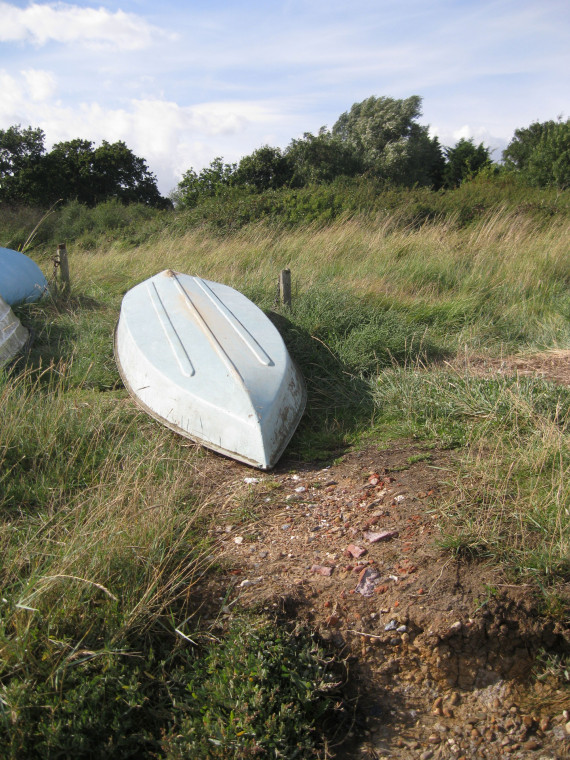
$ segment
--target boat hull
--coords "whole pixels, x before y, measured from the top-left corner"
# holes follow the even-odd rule
[[[306,401],[306,391],[301,375],[290,357],[278,331],[262,311],[238,291],[221,284],[166,270],[138,285],[124,296],[115,336],[115,355],[120,374],[127,389],[145,411],[176,432],[198,442],[206,447],[261,469],[272,468],[283,452],[301,419]]]
[[[0,366],[11,360],[26,344],[29,339],[29,333],[27,329],[23,327],[8,304],[0,296]]]
[[[24,254],[7,248],[0,247],[0,295],[9,306],[35,301],[42,297],[48,288],[47,281],[40,268],[34,261]]]

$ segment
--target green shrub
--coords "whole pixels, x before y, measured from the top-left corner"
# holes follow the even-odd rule
[[[37,662],[29,671],[1,669],[2,695],[0,714],[0,749],[5,760],[53,760],[60,758],[115,760],[126,758],[163,757],[169,760],[264,757],[317,758],[325,733],[342,737],[348,717],[338,688],[339,664],[326,656],[315,640],[306,631],[294,631],[260,618],[237,619],[224,637],[198,648],[183,646],[163,634],[153,642],[153,636],[138,642],[123,641],[120,649],[90,649],[85,642],[74,644],[54,627],[36,627],[34,638],[28,630],[28,660]],[[9,643],[3,634],[0,641],[4,647]]]
[[[190,678],[182,671],[186,696],[182,720],[166,735],[164,743],[168,760],[184,760],[188,758],[217,758],[224,760],[261,757],[290,759],[315,757],[321,743],[325,717],[330,716],[329,731],[332,725],[333,699],[338,695],[334,673],[325,663],[322,650],[306,632],[292,633],[271,623],[244,620],[234,625],[219,646],[210,646],[204,656],[196,661],[194,672]],[[342,708],[334,713],[335,731],[342,731],[346,716]]]

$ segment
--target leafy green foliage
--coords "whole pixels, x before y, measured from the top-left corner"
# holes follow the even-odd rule
[[[117,199],[111,199],[91,208],[75,200],[56,206],[46,215],[41,210],[31,207],[8,208],[0,206],[0,245],[19,250],[43,249],[48,246],[53,248],[62,241],[79,246],[85,250],[90,250],[102,245],[114,244],[120,246],[140,244],[166,226],[168,211],[156,209],[142,203],[126,205]]]
[[[505,165],[512,170],[519,171],[526,180],[532,184],[541,187],[553,186],[562,189],[570,187],[570,119],[563,121],[534,122],[529,127],[515,130],[515,135],[503,154]]]
[[[111,144],[105,141],[95,149],[90,141],[82,140],[74,140],[67,143],[57,143],[46,159],[53,165],[52,180],[59,179],[59,184],[52,189],[52,200],[62,199],[73,199],[90,206],[114,198],[124,203],[143,203],[156,207],[164,207],[165,203],[156,186],[156,178],[149,171],[144,160],[134,155],[124,142],[120,141]]]
[[[0,745],[3,757],[12,759],[25,757],[30,759],[74,757],[78,760],[147,757],[158,752],[160,731],[168,724],[152,706],[164,704],[166,695],[160,693],[147,670],[153,666],[152,656],[147,656],[146,663],[140,655],[123,653],[103,652],[96,659],[93,652],[83,651],[76,660],[58,668],[42,682],[24,683],[16,677],[4,683],[4,702],[5,710],[0,719]],[[39,645],[35,654],[47,658],[53,657],[53,652],[43,651]]]
[[[353,105],[349,111],[342,114],[333,127],[333,135],[351,147],[366,168],[376,176],[390,182],[410,187],[416,185],[434,186],[440,177],[443,166],[443,158],[437,138],[429,138],[427,127],[418,125],[416,121],[421,114],[421,99],[418,95],[402,100],[385,97],[372,97]]]
[[[239,162],[236,178],[236,183],[259,192],[278,189],[288,184],[292,174],[291,163],[279,148],[273,148],[269,146],[263,146],[244,158]]]
[[[233,164],[224,164],[222,157],[217,157],[208,166],[197,173],[192,168],[185,172],[173,196],[177,204],[187,208],[192,208],[205,199],[220,195],[226,188],[232,185],[237,167]]]
[[[408,98],[371,97],[357,103],[339,117],[331,131],[322,126],[317,135],[306,132],[301,139],[293,139],[285,150],[265,145],[240,160],[239,164],[227,164],[218,156],[203,170],[188,169],[170,198],[181,208],[192,209],[205,203],[210,210],[214,199],[237,201],[244,209],[236,226],[272,214],[267,208],[269,201],[259,203],[247,196],[292,188],[299,189],[332,184],[340,178],[370,178],[383,186],[453,188],[485,170],[500,171],[491,162],[488,148],[463,139],[451,148],[442,149],[437,137],[430,138],[427,127],[416,123],[421,115],[421,97],[415,95]],[[95,147],[90,140],[76,139],[56,144],[50,153],[45,152],[43,131],[18,125],[0,131],[0,203],[11,206],[25,204],[45,209],[60,201],[75,201],[92,206],[111,199],[165,209],[171,207],[171,201],[161,197],[156,186],[156,180],[143,159],[134,155],[122,141]],[[570,181],[570,120],[532,124],[529,128],[516,130],[514,138],[504,153],[505,165],[536,186],[566,188]]]
[[[38,160],[44,152],[44,142],[45,136],[42,130],[30,127],[22,129],[21,125],[16,125],[0,131],[0,172],[2,177],[14,177],[21,168],[25,167],[28,162]]]
[[[354,104],[349,112],[342,114],[331,131],[322,126],[317,136],[306,132],[301,139],[293,139],[285,151],[265,145],[241,159],[236,171],[235,165],[225,165],[220,157],[198,174],[193,168],[186,172],[173,197],[181,205],[193,207],[203,200],[219,194],[220,189],[235,185],[248,192],[262,193],[288,187],[298,188],[333,182],[336,178],[368,174],[376,179],[408,187],[416,185],[440,187],[444,163],[442,150],[437,139],[429,137],[427,128],[414,123],[421,113],[421,98],[414,96],[405,100],[372,97],[360,103]]]
[[[40,210],[29,207],[15,208],[0,206],[0,245],[16,249],[39,250],[55,246],[64,240],[83,249],[136,246],[153,239],[158,244],[165,235],[182,235],[190,229],[204,228],[225,233],[262,221],[272,226],[292,228],[310,225],[321,227],[344,218],[388,220],[390,229],[419,229],[425,222],[445,221],[455,229],[475,225],[494,209],[510,210],[543,225],[555,218],[565,218],[570,207],[568,194],[552,188],[533,188],[519,181],[513,173],[480,171],[473,179],[452,190],[434,191],[426,187],[408,188],[389,186],[368,177],[339,177],[333,181],[297,188],[285,188],[258,193],[230,183],[222,183],[213,194],[206,196],[199,194],[188,207],[181,204],[175,212],[154,209],[145,204],[124,205],[119,200],[110,200],[91,208],[74,201],[57,206],[47,216]]]
[[[36,204],[45,186],[47,178],[43,161],[45,136],[42,130],[29,127],[22,129],[20,125],[16,125],[0,131],[0,202],[7,204],[23,203],[30,205]]]
[[[292,165],[292,173],[291,184],[295,187],[312,185],[331,182],[341,176],[353,176],[362,172],[364,167],[359,157],[349,144],[334,136],[330,131],[323,127],[316,136],[310,133],[305,133],[302,139],[293,139],[285,152]]]
[[[444,185],[449,188],[457,187],[466,180],[470,180],[482,170],[491,165],[490,150],[481,143],[476,147],[472,138],[468,140],[461,138],[454,147],[445,149],[446,162],[443,174]]]
[[[119,650],[103,647],[95,651],[84,643],[74,646],[71,638],[53,625],[48,629],[29,616],[27,636],[29,672],[25,673],[5,661],[0,671],[3,689],[0,716],[0,749],[5,760],[67,757],[103,760],[160,756],[169,760],[264,757],[316,758],[324,734],[334,735],[346,730],[347,714],[338,688],[341,669],[306,631],[294,631],[262,618],[237,619],[221,640],[196,649],[180,646],[173,637],[156,632]],[[10,630],[1,630],[0,641],[5,648],[10,646]]]
[[[242,620],[231,628],[221,645],[209,648],[202,659],[196,661],[193,674],[181,672],[187,696],[181,723],[168,733],[164,741],[167,759],[200,758],[236,759],[262,757],[310,758],[315,756],[321,741],[318,731],[327,713],[332,713],[332,700],[336,691],[334,673],[325,663],[324,654],[315,641],[305,632],[291,632],[272,623]],[[342,729],[345,716],[342,710],[336,710],[336,730]]]
[[[120,141],[111,144],[105,141],[95,149],[91,140],[77,139],[56,144],[50,153],[46,153],[44,146],[44,135],[41,130],[16,126],[0,132],[0,203],[37,205],[46,208],[59,201],[75,200],[91,206],[112,198],[117,199],[124,203],[143,203],[160,209],[171,205],[159,193],[154,175],[149,171],[144,160],[134,155],[124,142]]]

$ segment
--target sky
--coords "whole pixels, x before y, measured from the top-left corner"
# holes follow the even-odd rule
[[[0,130],[16,124],[42,128],[47,150],[60,141],[82,138],[94,142],[123,140],[136,155],[144,158],[162,193],[168,196],[188,169],[200,170],[218,156],[230,164],[265,144],[285,148],[292,140],[325,126],[331,128],[341,114],[369,96],[403,98],[418,94],[422,99],[421,123],[450,148],[462,137],[485,143],[497,161],[516,130],[534,122],[570,116],[570,2],[564,0],[218,0],[144,0],[55,2],[0,0]]]

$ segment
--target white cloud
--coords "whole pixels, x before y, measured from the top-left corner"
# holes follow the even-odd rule
[[[5,70],[0,70],[0,90],[2,93],[0,100],[0,119],[4,121],[12,119],[17,115],[19,106],[22,102],[22,98],[20,86],[16,79],[9,74]]]
[[[443,147],[454,147],[460,139],[473,140],[476,146],[481,143],[490,150],[491,159],[498,162],[501,158],[502,152],[506,147],[511,138],[505,134],[499,135],[482,126],[472,126],[468,124],[464,124],[456,129],[442,128],[435,126],[430,126],[429,130],[430,136],[437,136],[440,143]]]
[[[144,48],[151,44],[155,35],[164,36],[163,32],[137,16],[120,10],[111,12],[103,8],[85,8],[60,2],[46,4],[32,3],[23,9],[5,2],[0,2],[0,42],[30,42],[40,47],[51,41],[67,44],[74,43],[109,46],[120,49],[133,50]]]
[[[54,93],[56,89],[56,83],[54,75],[51,72],[33,69],[23,70],[22,74],[27,85],[28,95],[32,100],[37,102],[48,100]]]
[[[51,109],[56,105],[50,100],[56,91],[57,84],[53,72],[35,69],[28,69],[13,75],[4,70],[0,69],[0,90],[2,94],[0,101],[0,127],[9,126],[20,123],[26,126],[30,124],[37,127],[37,122],[46,108]]]

